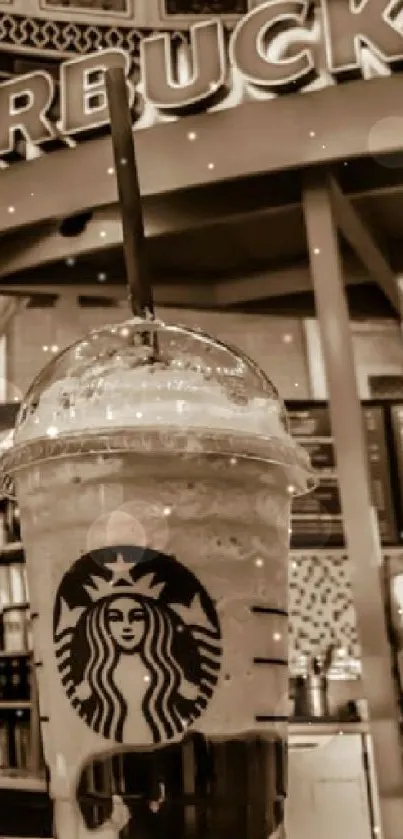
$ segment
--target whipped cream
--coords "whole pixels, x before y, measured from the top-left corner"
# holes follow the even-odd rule
[[[84,376],[59,379],[41,392],[38,404],[18,426],[15,437],[16,443],[42,438],[87,431],[126,428],[140,428],[174,426],[180,429],[200,429],[205,428],[230,432],[246,432],[272,437],[288,438],[281,417],[280,405],[276,400],[263,396],[241,401],[231,399],[223,385],[213,379],[206,381],[196,372],[170,367],[163,369],[143,366],[129,370],[117,363],[114,368],[108,365],[108,369],[96,371],[92,368],[90,380]]]

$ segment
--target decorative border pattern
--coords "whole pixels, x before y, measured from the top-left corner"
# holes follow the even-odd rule
[[[14,15],[0,12],[0,50],[10,52],[34,52],[38,51],[49,56],[62,59],[76,55],[83,55],[109,48],[119,48],[127,52],[134,59],[138,56],[140,41],[146,37],[153,34],[152,30],[140,30],[133,28],[82,23],[75,21],[59,21]],[[186,32],[172,32],[172,37],[182,40],[186,39]]]

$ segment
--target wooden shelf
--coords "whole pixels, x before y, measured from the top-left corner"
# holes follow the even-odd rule
[[[5,769],[0,771],[0,790],[18,790],[30,792],[46,792],[47,787],[45,777],[18,774],[18,770],[9,770]]]
[[[23,551],[23,542],[9,542],[11,543],[6,543],[0,546],[0,557],[5,554],[16,552]]]
[[[0,545],[0,565],[8,565],[13,563],[24,564],[25,560],[24,550],[22,542],[12,542],[14,543],[4,544]]]
[[[0,650],[0,661],[1,659],[10,658],[28,658],[32,656],[32,651],[10,651]]]
[[[32,702],[26,701],[0,700],[0,710],[28,710],[32,708]]]

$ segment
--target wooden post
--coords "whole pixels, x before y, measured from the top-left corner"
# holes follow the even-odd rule
[[[376,512],[372,502],[364,426],[357,386],[347,303],[345,295],[337,231],[331,199],[331,179],[324,170],[306,171],[303,183],[303,207],[311,270],[327,377],[332,428],[336,449],[337,465],[347,546],[362,654],[362,672],[365,695],[369,705],[371,735],[373,739],[381,817],[380,834],[385,839],[401,839],[403,828],[403,769],[397,698],[392,673],[392,656],[388,638],[380,575],[382,556]]]
[[[29,662],[29,666],[31,671],[31,698],[30,735],[30,754],[29,771],[35,776],[39,775],[41,768],[41,736],[39,714],[39,706],[37,682],[36,672],[34,664],[34,659],[32,655]]]

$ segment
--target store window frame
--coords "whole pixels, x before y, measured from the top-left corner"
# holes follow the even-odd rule
[[[47,13],[72,13],[80,18],[82,17],[88,19],[89,16],[94,18],[122,20],[134,19],[136,0],[122,0],[125,8],[121,10],[109,9],[105,9],[88,6],[83,6],[82,0],[72,0],[76,5],[64,4],[62,0],[40,0],[40,11]]]

